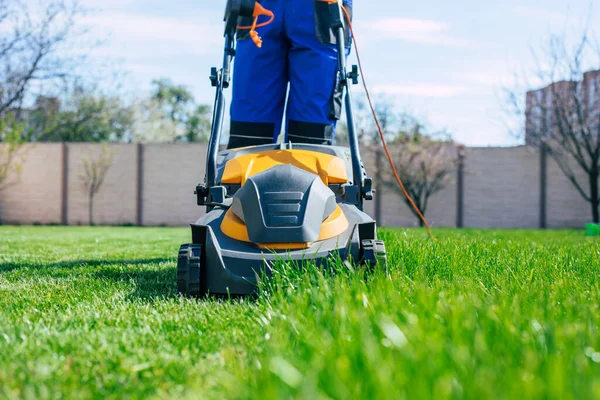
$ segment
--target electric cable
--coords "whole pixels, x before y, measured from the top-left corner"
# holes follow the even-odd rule
[[[392,158],[389,148],[385,139],[383,130],[373,104],[363,70],[359,51],[350,16],[345,8],[341,7],[348,23],[357,59],[362,82],[369,105],[378,130],[379,134],[386,156],[396,180],[404,195],[423,223],[431,240],[437,241],[426,219],[406,189],[404,184],[398,173]],[[322,0],[324,1],[336,3],[336,0]]]

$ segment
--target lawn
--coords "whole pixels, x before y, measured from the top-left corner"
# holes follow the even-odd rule
[[[430,242],[422,230],[385,230],[390,262],[389,276],[380,271],[371,276],[342,267],[334,274],[316,270],[300,272],[282,266],[256,299],[225,301],[195,301],[178,298],[175,289],[175,259],[179,244],[188,241],[188,229],[132,228],[0,227],[0,398],[238,398],[373,399],[518,398],[571,399],[600,398],[600,242],[575,231],[470,231],[438,230],[439,243]]]

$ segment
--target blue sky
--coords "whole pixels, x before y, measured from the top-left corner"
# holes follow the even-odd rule
[[[466,0],[442,1],[355,0],[355,29],[368,82],[373,91],[387,96],[397,104],[398,110],[408,110],[427,121],[435,128],[447,128],[457,141],[473,146],[510,145],[519,144],[508,132],[506,115],[502,98],[502,87],[514,85],[514,73],[528,73],[533,67],[531,48],[541,45],[551,34],[583,26],[588,19],[592,27],[600,25],[600,5],[588,0],[504,0],[499,2]],[[225,0],[82,0],[84,5],[94,10],[87,18],[93,36],[106,39],[103,45],[94,51],[94,56],[112,60],[127,72],[126,86],[141,96],[147,93],[152,79],[166,77],[191,88],[199,101],[211,104],[213,93],[208,82],[208,72],[211,66],[219,65],[222,49],[222,17]]]

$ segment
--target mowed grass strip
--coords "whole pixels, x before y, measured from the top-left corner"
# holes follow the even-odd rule
[[[384,230],[390,261],[389,275],[379,271],[369,276],[340,264],[326,270],[298,269],[283,265],[277,267],[272,280],[262,285],[259,298],[230,301],[197,301],[178,298],[175,288],[175,259],[179,244],[189,241],[188,229],[0,227],[0,398],[136,398],[161,397],[214,398],[544,398],[569,399],[600,398],[600,242],[575,231],[466,231],[438,230],[439,243],[430,242],[421,230]]]

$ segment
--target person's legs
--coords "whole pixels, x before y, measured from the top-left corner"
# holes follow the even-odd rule
[[[290,91],[287,110],[287,126],[288,140],[297,143],[324,144],[332,144],[336,123],[340,116],[342,105],[341,91],[336,83],[337,61],[337,53],[334,36],[331,30],[327,3],[316,0],[287,0],[285,13],[286,23],[286,32],[291,42],[289,58]]]
[[[276,17],[273,23],[257,30],[263,39],[263,45],[260,49],[248,38],[247,32],[239,32],[233,78],[233,93],[230,113],[231,117],[229,148],[237,148],[256,145],[274,143],[281,130],[288,81],[287,66],[288,43],[283,33],[283,5],[281,0],[263,0],[261,5],[274,12]],[[252,21],[246,21],[242,24],[250,25]]]

